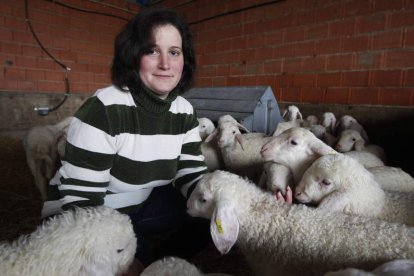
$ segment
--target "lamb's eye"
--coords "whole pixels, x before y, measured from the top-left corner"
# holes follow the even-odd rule
[[[354,138],[352,138],[352,141],[355,142],[357,140]]]
[[[118,248],[117,253],[121,253],[124,249],[119,249]]]
[[[202,203],[205,203],[206,201],[206,199],[202,197],[200,199],[199,197],[199,201]]]
[[[327,186],[331,184],[331,182],[329,180],[325,179],[323,179],[322,182],[323,185]]]
[[[232,131],[233,134],[237,133],[235,132],[237,131]]]
[[[295,140],[291,140],[290,144],[291,142],[291,145],[297,145],[298,144]]]

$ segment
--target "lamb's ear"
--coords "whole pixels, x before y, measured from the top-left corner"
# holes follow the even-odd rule
[[[236,134],[235,137],[237,141],[241,146],[244,151],[244,148],[246,141],[245,137],[242,134],[238,133],[240,134]]]
[[[216,247],[222,255],[228,253],[235,243],[236,243],[239,231],[239,223],[235,211],[234,206],[230,204],[221,204],[217,206],[213,213],[210,224],[210,228],[212,239]]]
[[[214,137],[218,135],[219,130],[216,128],[213,132],[206,137],[205,142],[207,143],[211,141]]]
[[[335,154],[337,153],[333,148],[326,144],[322,141],[318,139],[316,139],[311,143],[310,147],[312,152],[321,156],[323,156],[329,154]]]
[[[303,117],[301,113],[302,112],[298,112],[299,118],[301,121],[303,118]]]
[[[362,139],[360,139],[356,141],[354,145],[355,150],[357,151],[361,151],[365,149],[365,141]]]
[[[250,133],[250,132],[246,127],[239,123],[237,123],[238,128],[246,132],[246,133]]]

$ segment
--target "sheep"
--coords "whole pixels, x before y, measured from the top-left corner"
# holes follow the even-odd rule
[[[38,226],[36,230],[29,235],[22,236],[13,242],[1,242],[0,247],[0,275],[85,275],[117,275],[127,270],[134,258],[137,242],[129,216],[122,214],[111,208],[101,206],[99,207],[75,208],[43,221],[42,225]]]
[[[276,194],[279,190],[284,196],[288,186],[293,188],[293,177],[291,172],[289,168],[283,165],[273,162],[265,162],[263,166],[263,170],[262,175],[258,184],[260,188],[261,187],[266,190],[268,190]]]
[[[329,133],[333,134],[335,130],[336,122],[337,122],[336,117],[332,112],[324,112],[321,117],[321,124],[326,128]]]
[[[322,125],[316,124],[314,125],[309,126],[311,127],[304,127],[309,130],[318,138],[330,146],[334,146],[334,144],[336,144],[337,139],[331,132],[326,129],[328,128]]]
[[[354,267],[364,269],[372,269],[384,262],[395,259],[414,258],[414,229],[402,224],[385,222],[376,218],[351,215],[340,213],[323,213],[301,204],[287,204],[276,200],[271,193],[263,191],[248,180],[229,172],[218,170],[214,172],[205,174],[187,201],[187,213],[192,216],[196,216],[210,219],[210,230],[213,241],[219,252],[223,254],[228,253],[236,242],[256,275],[290,275],[317,275],[347,267]]]
[[[209,171],[213,171],[217,169],[224,169],[224,161],[220,149],[217,144],[217,139],[214,139],[208,142],[205,142],[206,138],[216,129],[214,123],[208,118],[204,117],[202,118],[198,118],[199,124],[199,130],[200,136],[203,142],[201,144],[201,152],[205,159],[204,160]]]
[[[286,166],[291,169],[293,175],[294,185],[299,182],[305,170],[320,156],[337,152],[332,148],[324,143],[311,132],[303,128],[292,128],[275,137],[269,142],[262,147],[261,153],[264,161],[272,161]],[[398,191],[414,191],[414,179],[404,172],[399,175],[397,170],[391,169],[387,166],[367,168],[374,176],[383,189]],[[379,158],[367,152],[349,152],[345,154],[358,159],[358,161],[367,165],[367,161],[383,162]],[[367,155],[371,159],[367,160]]]
[[[316,115],[308,115],[305,120],[306,122],[309,126],[316,125],[319,123],[319,119],[318,118]]]
[[[349,115],[344,115],[337,121],[335,126],[334,128],[337,135],[337,136],[343,131],[347,129],[353,129],[359,132],[365,141],[369,141],[368,135],[362,125],[353,117]]]
[[[67,129],[73,117],[68,117],[56,124],[52,125],[36,126],[30,129],[23,138],[22,143],[25,150],[26,160],[30,170],[34,177],[35,183],[40,192],[42,199],[45,200],[47,196],[47,190],[48,182],[53,176],[57,168],[59,157],[64,156],[64,151]]]
[[[248,131],[246,128],[239,123],[230,115],[224,115],[219,118],[218,125],[215,131],[206,138],[205,142],[208,142],[214,138],[218,138],[217,143],[220,148],[226,170],[228,170],[241,175],[246,176],[253,180],[258,182],[263,168],[263,160],[260,154],[260,148],[272,138],[263,133],[251,133],[241,134],[240,129]]]
[[[380,146],[372,144],[367,144],[366,142],[358,131],[353,129],[348,129],[343,131],[339,134],[338,141],[334,147],[337,151],[342,152],[348,152],[352,150],[361,151],[366,151],[376,155],[384,162],[386,158],[384,150]]]
[[[384,167],[385,165],[383,161],[376,155],[370,152],[366,151],[348,151],[350,152],[345,152],[344,154],[351,157],[355,159],[368,169],[375,167]]]
[[[140,275],[143,276],[174,276],[178,275],[183,276],[200,276],[207,275],[214,276],[212,275],[220,276],[218,275],[226,276],[226,275],[230,276],[229,274],[215,273],[211,273],[205,274],[199,270],[196,266],[181,258],[169,256],[162,259],[156,261],[151,264],[142,271]]]
[[[301,127],[302,121],[296,120],[292,120],[294,121],[280,122],[279,122],[275,130],[272,135],[273,137],[276,136],[277,136],[282,133],[286,130],[295,127]]]
[[[330,154],[318,158],[305,172],[295,191],[295,197],[299,202],[316,204],[318,209],[328,212],[343,212],[349,214],[354,214],[377,217],[384,220],[402,223],[413,226],[414,224],[414,193],[409,193],[390,191],[384,191],[375,180],[372,174],[357,161],[350,157],[343,154]]]
[[[353,268],[349,268],[327,273],[323,276],[410,276],[414,275],[414,260],[410,259],[399,259],[387,262],[379,266],[373,270],[368,272],[360,269]]]
[[[282,116],[282,118],[287,118],[287,121],[293,121],[297,119],[302,120],[302,115],[298,107],[294,105],[291,105],[287,107]]]
[[[211,134],[215,129],[215,125],[214,124],[210,119],[206,117],[201,117],[203,118],[197,118],[197,119],[199,123],[199,130],[200,136],[203,142],[207,137],[207,136]]]

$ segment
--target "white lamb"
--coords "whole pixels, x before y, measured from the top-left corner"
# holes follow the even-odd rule
[[[308,115],[305,120],[309,126],[315,125],[319,124],[319,120],[317,116],[315,115]]]
[[[396,260],[390,261],[383,264],[371,271],[366,271],[359,269],[353,268],[349,268],[327,273],[323,276],[410,276],[414,275],[414,259],[398,259]]]
[[[386,158],[384,150],[380,146],[372,144],[368,144],[357,130],[352,129],[348,129],[343,131],[339,134],[337,143],[334,147],[337,151],[342,152],[348,152],[352,150],[361,151],[366,151],[378,156],[384,163]]]
[[[335,126],[335,132],[337,136],[343,131],[347,129],[353,129],[359,132],[364,139],[365,141],[369,141],[368,135],[362,125],[353,117],[349,115],[343,115],[337,122]]]
[[[321,117],[321,124],[326,128],[328,132],[332,134],[335,132],[335,128],[337,120],[335,115],[331,112],[324,112]]]
[[[151,264],[142,271],[140,275],[143,276],[201,276],[205,275],[214,276],[212,275],[219,276],[219,275],[226,276],[230,276],[229,274],[215,273],[211,273],[205,274],[196,267],[196,266],[181,258],[170,256],[172,257],[166,257],[162,259],[156,261]]]
[[[263,160],[260,154],[261,147],[267,142],[270,141],[271,137],[267,136],[263,133],[248,133],[242,134],[240,130],[241,129],[248,131],[246,128],[239,123],[230,115],[224,115],[219,118],[218,125],[215,131],[207,137],[205,141],[208,142],[212,139],[217,138],[218,147],[220,147],[226,170],[248,177],[256,182],[259,182],[263,167]]]
[[[209,171],[213,171],[219,169],[225,169],[224,162],[221,151],[217,143],[217,139],[212,139],[208,142],[204,142],[208,136],[213,133],[216,128],[213,122],[208,118],[204,117],[202,118],[198,118],[199,124],[199,131],[201,139],[202,139],[201,150],[202,153],[206,160],[204,160]]]
[[[306,206],[297,204],[289,205],[276,200],[271,193],[265,192],[247,180],[229,172],[219,171],[207,174],[202,178],[187,202],[187,211],[190,215],[203,217],[211,220],[210,228],[213,241],[217,249],[223,254],[227,254],[236,242],[254,271],[255,275],[265,276],[278,274],[286,276],[317,275],[347,267],[353,267],[365,269],[372,269],[386,261],[405,258],[414,258],[414,229],[401,224],[391,223],[371,217],[353,216],[340,213],[322,213]]]
[[[298,107],[294,105],[289,105],[284,112],[282,116],[282,118],[285,118],[286,116],[286,120],[289,121],[298,120],[296,119],[302,120],[302,115]]]
[[[215,129],[215,127],[214,123],[210,119],[206,117],[201,117],[203,118],[197,118],[197,119],[199,123],[199,130],[200,136],[203,142],[207,137],[207,136],[211,134]]]
[[[261,151],[264,161],[272,161],[289,167],[293,174],[294,184],[298,183],[306,169],[320,156],[332,153],[337,153],[334,149],[324,143],[311,132],[303,128],[292,128],[277,136],[272,138],[272,140],[263,146]],[[399,191],[414,191],[414,180],[411,176],[404,172],[398,175],[398,171],[387,166],[378,167],[368,168],[369,171],[373,173],[375,179],[383,189]],[[357,159],[362,165],[367,166],[367,161],[372,162],[383,162],[377,157],[367,152],[356,152],[352,151],[345,154]]]
[[[414,224],[414,193],[399,192],[393,191],[384,191],[375,180],[372,174],[357,161],[350,157],[343,154],[329,154],[321,157],[314,161],[310,167],[305,172],[295,191],[295,198],[302,203],[310,203],[318,205],[317,209],[326,212],[343,212],[349,214],[355,214],[376,217],[392,222],[398,222],[413,226]]]
[[[32,234],[21,237],[11,243],[6,242],[0,243],[0,275],[16,276],[25,275],[54,275],[59,276],[74,275],[93,276],[97,275],[110,276],[115,276],[125,271],[133,261],[137,242],[129,217],[112,209],[103,206],[99,207],[78,208],[64,212],[43,222]]]
[[[23,138],[22,142],[25,150],[27,163],[31,172],[34,177],[35,183],[40,192],[43,199],[46,199],[48,182],[53,176],[58,166],[57,162],[64,153],[66,134],[67,129],[73,117],[68,117],[58,123],[53,125],[36,126],[30,129]]]

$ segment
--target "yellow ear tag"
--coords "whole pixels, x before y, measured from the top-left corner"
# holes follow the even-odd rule
[[[221,222],[219,219],[216,219],[215,222],[219,233],[222,234],[224,233],[224,231],[222,227]]]
[[[334,150],[332,150],[330,154],[333,154],[334,155],[338,153]]]

